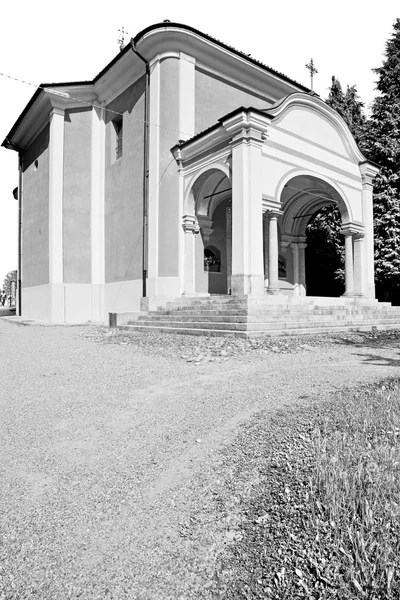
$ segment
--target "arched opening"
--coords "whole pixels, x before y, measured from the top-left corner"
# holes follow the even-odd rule
[[[341,226],[351,220],[345,200],[335,187],[328,182],[313,175],[298,175],[289,180],[284,186],[281,197],[283,213],[281,220],[281,249],[285,249],[287,280],[295,295],[340,297],[344,292],[344,237],[341,233]]]
[[[344,255],[344,235],[340,232],[341,226],[341,216],[337,207],[331,205],[322,208],[311,217],[306,228],[306,244],[305,255],[306,283],[307,295],[312,296],[338,297],[344,294],[345,290]]]
[[[201,174],[194,183],[191,190],[192,205],[199,228],[199,234],[195,236],[194,261],[194,289],[197,294],[230,294],[231,257],[232,253],[231,246],[231,201],[232,193],[230,180],[222,170],[214,168]]]

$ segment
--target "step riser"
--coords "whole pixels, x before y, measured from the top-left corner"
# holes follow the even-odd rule
[[[206,315],[202,314],[188,315],[187,314],[157,315],[152,314],[146,315],[141,315],[133,322],[141,322],[150,320],[154,322],[166,321],[171,322],[184,322],[235,323],[280,322],[290,322],[305,321],[309,322],[325,320],[330,321],[342,321],[346,320],[361,321],[374,319],[375,315],[362,314],[356,315],[327,313],[323,314],[305,314],[299,319],[298,315],[274,314],[265,313],[261,315],[245,315],[241,314],[229,315]],[[379,320],[384,321],[395,321],[400,319],[400,315],[388,315],[379,315]]]
[[[154,310],[139,314],[127,325],[128,329],[203,335],[228,335],[240,337],[258,337],[264,335],[315,333],[326,331],[350,331],[369,330],[373,327],[384,329],[400,328],[400,307],[393,307],[388,303],[378,303],[366,300],[349,301],[344,299],[330,299],[318,298],[285,300],[281,301],[273,297],[247,298],[236,298],[224,296],[202,298],[180,298]]]
[[[342,321],[290,322],[283,322],[237,323],[184,322],[162,321],[155,322],[150,320],[148,321],[143,320],[135,323],[131,323],[128,325],[147,327],[158,327],[174,329],[184,329],[189,328],[194,329],[205,330],[215,328],[220,330],[243,331],[271,330],[280,329],[302,329],[306,328],[312,330],[321,327],[329,328],[336,327],[348,327],[369,326],[369,329],[376,324],[375,320],[355,322],[346,320]],[[390,324],[400,326],[400,319],[396,322]]]
[[[121,329],[137,331],[147,331],[163,333],[169,333],[185,335],[204,335],[216,337],[253,338],[258,338],[268,336],[280,336],[295,335],[310,334],[309,328],[267,330],[253,331],[251,332],[210,329],[199,329],[199,330],[188,328],[176,329],[168,327],[161,327],[151,326],[147,327],[135,325],[126,325],[120,327]],[[342,327],[318,327],[311,332],[314,334],[340,332],[347,332],[370,331],[372,326],[360,326]],[[378,326],[377,329],[382,330],[388,330],[394,327],[385,325],[383,326]]]

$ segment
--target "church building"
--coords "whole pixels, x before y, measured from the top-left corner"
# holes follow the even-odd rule
[[[372,182],[378,168],[364,159],[343,119],[309,89],[243,53],[191,27],[166,21],[143,29],[92,81],[41,84],[3,142],[3,146],[19,153],[19,199],[21,211],[19,279],[21,316],[57,323],[108,322],[108,313],[125,313],[161,305],[175,298],[223,295],[258,298],[267,296],[306,297],[306,228],[313,215],[324,206],[335,206],[340,212],[345,243],[345,297],[375,300]]]

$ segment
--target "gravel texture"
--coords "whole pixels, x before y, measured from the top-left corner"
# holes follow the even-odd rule
[[[242,429],[258,421],[261,413],[266,427],[277,411],[323,402],[339,389],[395,375],[399,364],[399,332],[271,338],[258,342],[220,338],[112,331],[98,326],[67,327],[43,326],[13,318],[0,319],[1,376],[0,463],[0,599],[60,599],[69,598],[131,600],[167,600],[215,597],[215,568],[221,551],[234,542],[238,510],[229,483],[237,470],[239,457],[234,446]],[[226,460],[227,454],[233,458],[231,468]]]

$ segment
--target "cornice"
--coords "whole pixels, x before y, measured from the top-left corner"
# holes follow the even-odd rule
[[[243,108],[232,114],[219,120],[220,122],[233,141],[238,141],[244,138],[260,142],[262,144],[267,137],[268,127],[271,121],[270,117],[250,108],[248,109]]]
[[[149,60],[156,54],[161,54],[166,51],[179,49],[194,57],[198,60],[207,59],[202,62],[218,69],[219,64],[223,64],[222,72],[230,75],[231,70],[238,72],[248,73],[248,83],[255,85],[259,81],[268,79],[270,88],[275,88],[275,97],[279,98],[295,91],[309,92],[308,88],[258,61],[246,54],[190,26],[174,22],[165,21],[150,26],[137,34],[132,42],[140,49],[141,54]],[[242,77],[238,78],[243,81]]]
[[[9,135],[3,143],[5,147],[12,147],[11,144],[7,145],[7,141],[9,138],[13,145],[17,146],[21,149],[28,147],[36,137],[43,129],[50,118],[50,114],[52,110],[63,111],[74,108],[85,107],[96,101],[96,96],[94,93],[92,84],[80,83],[79,84],[63,85],[52,86],[51,84],[42,86],[36,93],[32,103],[27,112],[23,113],[11,131]]]
[[[244,87],[248,86],[257,90],[260,95],[265,95],[267,102],[271,97],[275,100],[297,91],[309,91],[306,87],[301,85],[282,74],[278,73],[240,52],[190,27],[170,22],[168,25],[159,24],[148,28],[134,37],[134,42],[141,54],[150,62],[156,55],[163,56],[179,51],[194,57],[197,63],[201,64],[203,69],[209,68],[222,73],[227,77],[235,80]]]
[[[176,161],[184,163],[187,162],[205,152],[210,151],[217,146],[224,142],[228,143],[229,139],[229,135],[221,125],[216,125],[210,130],[197,136],[183,145],[178,145],[172,148],[171,151]]]

